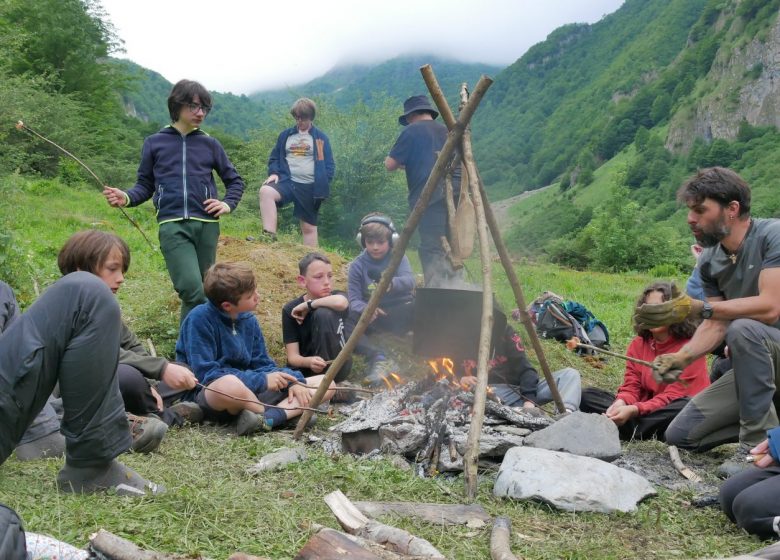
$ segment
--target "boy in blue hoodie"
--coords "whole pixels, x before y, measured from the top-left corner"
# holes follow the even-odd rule
[[[364,249],[349,266],[348,281],[349,314],[347,324],[347,331],[350,336],[366,306],[390,260],[392,246],[399,236],[389,217],[379,213],[371,213],[362,218],[356,239]],[[411,329],[412,322],[415,280],[408,258],[404,255],[387,289],[371,319],[367,333],[388,332],[398,335],[403,335]],[[391,372],[394,364],[386,358],[383,350],[373,347],[362,339],[355,350],[370,360],[371,364],[366,381],[370,384],[382,384],[381,377]]]
[[[216,249],[220,231],[219,217],[235,209],[242,197],[244,184],[219,142],[201,130],[200,126],[212,108],[212,96],[199,82],[181,79],[173,88],[168,98],[168,107],[172,123],[144,140],[136,184],[126,192],[109,186],[105,187],[103,193],[109,204],[114,207],[137,206],[152,197],[159,226],[159,243],[172,281],[181,301],[180,322],[195,306],[204,302],[203,277],[206,271],[216,260]],[[212,171],[217,172],[225,187],[225,197],[220,201]]]
[[[204,281],[204,290],[208,301],[194,308],[182,324],[176,347],[177,360],[188,364],[200,383],[188,396],[204,410],[205,417],[216,421],[227,422],[237,417],[237,435],[249,435],[258,431],[282,427],[288,420],[302,414],[300,407],[307,407],[317,386],[323,379],[322,375],[306,378],[297,370],[278,367],[268,354],[260,326],[253,312],[259,300],[254,273],[248,265],[240,263],[217,263],[207,271]],[[329,401],[334,391],[327,391],[323,402]]]

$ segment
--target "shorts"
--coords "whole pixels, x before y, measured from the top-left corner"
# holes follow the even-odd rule
[[[205,419],[222,424],[227,424],[235,420],[238,417],[224,410],[218,411],[210,407],[206,399],[206,389],[202,388],[195,396],[194,401],[203,410]],[[287,398],[288,394],[288,388],[281,391],[272,391],[270,390],[255,394],[259,401],[266,404],[275,405]]]
[[[312,225],[316,226],[318,221],[318,214],[321,203],[325,199],[317,198],[315,199],[313,195],[313,184],[302,184],[290,180],[269,185],[280,193],[281,198],[276,204],[278,209],[292,202],[294,205],[293,215],[300,220]]]

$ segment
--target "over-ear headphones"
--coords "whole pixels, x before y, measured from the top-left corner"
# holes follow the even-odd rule
[[[356,235],[356,241],[361,247],[365,248],[365,242],[362,235],[362,228],[368,224],[375,223],[383,225],[389,229],[391,233],[390,240],[390,244],[391,248],[399,239],[399,235],[391,219],[383,214],[376,213],[365,216],[361,221],[360,226]]]

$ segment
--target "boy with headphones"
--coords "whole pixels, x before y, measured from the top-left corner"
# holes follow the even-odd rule
[[[362,218],[356,239],[363,250],[349,266],[348,285],[349,313],[346,332],[350,335],[390,261],[391,248],[398,238],[398,234],[390,218],[382,213],[371,213]],[[402,336],[411,329],[415,283],[415,279],[408,259],[404,256],[388,287],[371,319],[368,333],[389,332]],[[365,356],[372,363],[366,381],[371,384],[382,383],[381,376],[391,372],[394,364],[386,358],[384,352],[362,340],[356,348],[357,353]]]

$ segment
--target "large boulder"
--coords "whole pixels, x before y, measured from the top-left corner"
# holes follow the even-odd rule
[[[616,460],[621,454],[621,447],[618,430],[615,424],[604,415],[575,412],[565,416],[550,426],[533,433],[525,438],[524,445],[544,449],[563,452],[610,461]]]
[[[494,496],[538,500],[560,509],[574,512],[583,511],[609,513],[616,511],[627,512],[635,511],[639,500],[656,493],[654,487],[643,477],[600,460],[571,454],[527,447],[514,447],[507,452],[500,468],[494,487]]]

